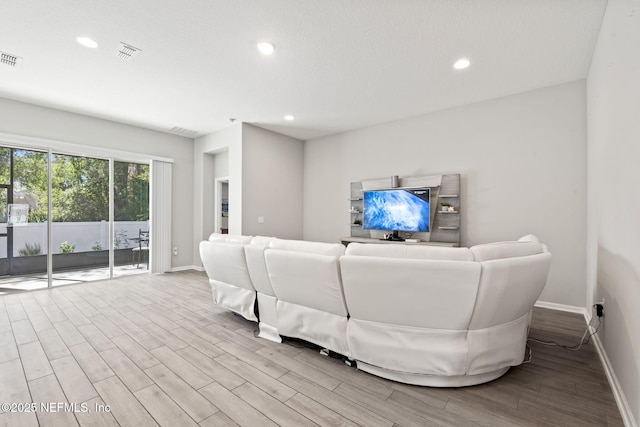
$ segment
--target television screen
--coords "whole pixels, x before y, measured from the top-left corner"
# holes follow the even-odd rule
[[[415,188],[413,189],[397,189],[365,191],[364,196],[363,228],[370,229],[401,231],[423,232],[430,231],[430,188]]]

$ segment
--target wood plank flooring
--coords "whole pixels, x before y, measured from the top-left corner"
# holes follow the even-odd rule
[[[236,426],[450,426],[622,426],[622,421],[593,343],[575,352],[531,342],[532,362],[515,368],[498,380],[478,386],[446,389],[411,386],[386,380],[363,373],[298,342],[276,344],[253,336],[257,325],[214,306],[206,275],[200,272],[190,271],[153,276],[140,275],[0,297],[0,403],[36,404],[37,411],[0,413],[0,426]],[[578,341],[586,326],[582,316],[535,308],[530,337],[572,344]]]

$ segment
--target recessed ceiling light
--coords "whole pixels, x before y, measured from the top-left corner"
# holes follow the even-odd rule
[[[283,119],[290,121],[294,120],[294,116],[292,115],[287,115],[283,117],[285,118]]]
[[[455,62],[453,66],[456,69],[461,70],[466,68],[470,66],[470,62],[468,59],[464,58],[461,58]]]
[[[78,37],[77,36],[76,41],[83,46],[94,49],[98,47],[98,43],[93,40],[87,37]]]
[[[275,44],[271,42],[267,41],[262,41],[258,43],[257,42],[257,47],[260,53],[264,55],[270,55],[274,53],[275,51]]]

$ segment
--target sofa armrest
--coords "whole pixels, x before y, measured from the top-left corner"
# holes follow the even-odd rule
[[[482,272],[475,311],[469,329],[481,329],[507,323],[520,318],[530,311],[544,288],[550,268],[552,255],[548,252],[533,255],[510,258],[495,259],[481,262]]]
[[[255,291],[247,269],[244,249],[244,245],[234,243],[210,241],[202,241],[199,246],[201,258],[209,279],[229,284],[242,288]]]

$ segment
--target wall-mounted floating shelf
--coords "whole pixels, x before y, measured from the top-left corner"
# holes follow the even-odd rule
[[[363,199],[363,198],[358,196],[362,194],[361,190],[359,194],[355,194],[352,192],[351,196],[348,200],[350,201],[350,209],[348,212],[350,215],[350,226],[352,230],[351,234],[355,233],[357,234],[362,228]],[[360,223],[356,223],[357,220]]]

